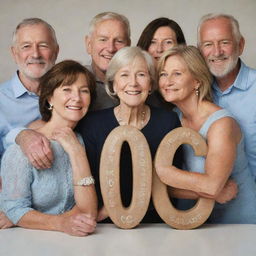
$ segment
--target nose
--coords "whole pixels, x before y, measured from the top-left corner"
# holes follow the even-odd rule
[[[115,41],[113,40],[109,40],[107,47],[107,49],[110,53],[114,53],[117,52],[117,47],[116,49]]]
[[[163,47],[161,42],[158,42],[156,47],[156,51],[159,53],[162,53],[163,51]]]
[[[40,53],[39,49],[37,45],[33,45],[32,50],[32,55],[35,59],[36,58],[40,57]]]
[[[221,55],[222,55],[223,51],[222,53],[222,49],[221,46],[217,43],[218,44],[214,44],[213,53],[213,55],[217,57]]]
[[[77,101],[75,102],[79,102],[81,99],[81,95],[79,91],[77,90],[73,90],[72,93],[72,100]]]
[[[134,75],[130,75],[129,80],[129,85],[133,87],[137,87],[138,83],[137,82],[137,78],[136,74],[132,74]]]

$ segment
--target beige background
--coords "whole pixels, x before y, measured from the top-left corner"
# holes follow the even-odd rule
[[[85,0],[7,0],[0,0],[0,83],[10,78],[16,70],[16,66],[12,59],[9,50],[13,31],[18,23],[24,18],[33,17],[39,17],[46,20],[55,28],[60,47],[60,52],[58,61],[69,58],[77,60],[86,65],[91,61],[85,50],[84,43],[84,37],[88,30],[88,23],[94,16],[100,12],[107,11],[114,11],[125,15],[130,20],[132,35],[132,44],[136,44],[141,32],[148,23],[153,19],[163,16],[173,19],[182,27],[188,44],[196,45],[196,30],[198,22],[201,16],[210,12],[222,12],[234,15],[238,20],[240,24],[242,33],[246,40],[246,47],[242,57],[245,62],[250,66],[256,68],[256,0],[153,0]]]

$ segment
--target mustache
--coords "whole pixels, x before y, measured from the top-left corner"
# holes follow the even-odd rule
[[[228,59],[228,56],[224,55],[222,55],[217,57],[213,56],[210,56],[209,55],[208,60],[213,61],[223,60]]]
[[[45,60],[44,59],[40,57],[41,58],[32,58],[28,60],[27,64],[46,64]]]

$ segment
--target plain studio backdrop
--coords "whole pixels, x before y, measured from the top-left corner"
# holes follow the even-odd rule
[[[212,12],[220,12],[233,15],[239,21],[241,32],[246,40],[245,49],[242,58],[248,66],[256,68],[256,0],[169,0],[76,0],[7,0],[0,0],[0,83],[11,78],[16,70],[16,65],[13,60],[10,53],[10,49],[13,31],[18,23],[25,18],[36,17],[42,18],[54,27],[60,47],[58,62],[65,59],[73,59],[79,61],[83,64],[90,64],[90,59],[86,52],[84,38],[88,31],[88,24],[93,17],[100,12],[111,11],[117,12],[126,16],[130,20],[132,45],[136,45],[141,32],[150,21],[159,17],[167,17],[176,21],[181,27],[185,35],[188,45],[196,45],[196,35],[197,25],[201,17],[206,14]]]

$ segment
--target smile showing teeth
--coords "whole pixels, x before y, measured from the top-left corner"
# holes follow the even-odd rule
[[[72,110],[81,110],[82,108],[83,107],[70,106],[65,107]]]
[[[104,57],[106,59],[111,60],[113,56],[114,55],[102,55],[102,57]]]
[[[125,91],[126,94],[131,95],[137,95],[141,93],[140,91]]]

